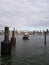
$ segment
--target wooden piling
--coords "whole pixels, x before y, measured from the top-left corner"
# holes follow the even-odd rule
[[[5,40],[1,42],[1,55],[6,55],[11,54],[11,42],[9,40],[9,27],[5,27],[4,39]]]
[[[4,38],[5,36],[4,40],[6,40],[4,41],[9,40],[9,27],[5,27],[5,31],[4,36],[5,34]]]
[[[15,45],[16,43],[15,32],[15,28],[13,32],[12,30],[12,36],[11,41],[12,45]]]
[[[44,32],[44,43],[46,46],[46,32]]]

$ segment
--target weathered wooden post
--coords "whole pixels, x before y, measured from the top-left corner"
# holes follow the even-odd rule
[[[12,32],[12,36],[11,41],[12,45],[15,45],[16,43],[15,32],[15,28]]]
[[[4,40],[7,41],[9,40],[9,27],[5,27],[5,34],[4,38],[5,36]]]
[[[9,40],[9,27],[5,27],[4,39],[5,40],[1,42],[1,55],[6,55],[11,54],[11,42]]]
[[[46,32],[44,32],[44,43],[46,46]]]

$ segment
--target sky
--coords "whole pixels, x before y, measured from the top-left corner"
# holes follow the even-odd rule
[[[26,29],[31,30],[37,30],[35,29],[40,30],[47,29],[48,28],[49,30],[49,0],[0,0],[0,29],[4,28],[5,26],[9,26],[10,28],[14,28],[15,26],[16,29],[23,30],[28,30]]]

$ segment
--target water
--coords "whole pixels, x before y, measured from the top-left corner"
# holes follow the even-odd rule
[[[33,35],[31,36],[30,34],[30,40],[22,40],[22,35],[16,35],[16,44],[13,48],[12,46],[12,51],[11,49],[12,52],[10,56],[3,56],[5,57],[1,56],[1,43],[0,46],[0,64],[3,65],[49,65],[49,36],[47,36],[47,43],[45,47],[44,42],[44,36],[42,35]],[[0,35],[0,42],[3,40],[3,36]]]

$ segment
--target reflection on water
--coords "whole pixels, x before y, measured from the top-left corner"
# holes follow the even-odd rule
[[[1,56],[1,65],[11,65],[11,56],[9,55],[5,56]]]
[[[9,55],[7,56],[0,56],[0,58],[1,62],[0,60],[1,65],[49,65],[49,35],[47,38],[47,43],[48,44],[44,45],[44,37],[39,35],[40,36],[37,36],[33,35],[35,36],[30,36],[30,40],[22,40],[22,36],[21,35],[17,35],[16,38],[16,45],[13,47],[12,48],[10,57]],[[1,46],[1,45],[0,44],[0,46]]]

